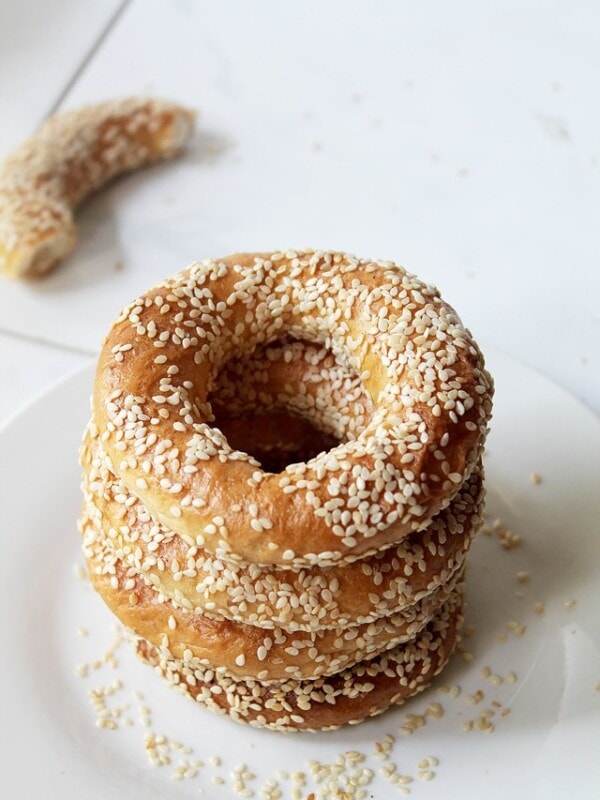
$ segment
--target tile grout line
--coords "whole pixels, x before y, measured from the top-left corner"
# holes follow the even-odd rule
[[[0,336],[3,336],[31,344],[38,345],[48,348],[61,351],[88,358],[97,357],[98,352],[91,349],[82,348],[53,341],[40,336],[37,336],[16,332],[0,327]]]
[[[52,105],[44,116],[44,120],[57,111],[61,105],[101,47],[111,31],[127,9],[131,4],[133,0],[122,0],[121,4],[108,20],[91,47],[75,70],[73,74]]]

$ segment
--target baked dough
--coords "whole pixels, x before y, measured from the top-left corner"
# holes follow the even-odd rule
[[[256,679],[265,684],[287,679],[310,680],[335,674],[364,660],[372,658],[398,645],[414,639],[436,614],[462,580],[461,570],[451,580],[417,602],[392,615],[380,618],[370,623],[316,631],[287,631],[280,627],[266,629],[183,610],[167,600],[132,569],[123,564],[95,528],[84,524],[84,551],[93,585],[108,606],[124,625],[154,646],[167,648],[175,659],[194,658],[197,663],[242,679]]]
[[[99,104],[56,114],[46,121],[37,132],[9,156],[0,167],[0,271],[11,277],[35,276],[50,271],[74,249],[77,235],[72,213],[86,196],[118,175],[175,155],[180,151],[193,132],[194,112],[175,104],[157,99],[129,98]]]
[[[156,667],[169,683],[204,706],[215,712],[254,726],[289,732],[297,730],[333,730],[345,724],[356,724],[369,717],[375,716],[423,691],[441,671],[452,654],[462,622],[462,596],[459,589],[451,600],[412,642],[397,647],[366,663],[361,663],[334,676],[313,681],[287,681],[280,684],[263,684],[258,681],[240,681],[189,660],[184,661],[173,658],[167,650],[157,649],[144,640],[134,637],[137,652],[146,661]]]
[[[92,413],[81,450],[84,501],[81,522],[84,550],[94,587],[130,632],[139,654],[175,685],[207,707],[242,722],[278,730],[324,730],[361,721],[421,691],[445,665],[456,642],[462,618],[463,580],[467,551],[482,521],[483,483],[482,453],[491,412],[493,385],[475,341],[436,291],[390,262],[371,262],[341,253],[288,251],[284,253],[242,254],[195,264],[138,298],[120,313],[103,346],[95,378]]]
[[[105,540],[115,555],[178,607],[195,613],[227,619],[269,629],[279,626],[291,631],[339,630],[348,626],[369,623],[398,612],[446,584],[464,563],[472,540],[482,522],[484,497],[482,467],[476,468],[449,505],[435,517],[425,531],[414,533],[397,544],[359,561],[325,570],[315,566],[295,570],[229,562],[187,542],[151,518],[145,508],[109,470],[99,453],[97,440],[91,441],[88,433],[84,441],[82,459],[85,469],[83,486],[85,499],[84,518]]]
[[[436,290],[390,262],[372,262],[341,253],[290,250],[286,253],[240,254],[194,264],[143,295],[124,309],[106,338],[99,360],[94,389],[93,414],[102,445],[116,474],[158,522],[220,558],[296,568],[348,563],[425,528],[434,515],[447,506],[478,462],[491,413],[492,384],[474,340]],[[320,343],[359,377],[375,408],[359,435],[306,462],[290,464],[280,473],[265,472],[254,458],[232,447],[216,426],[209,397],[220,370],[230,359],[250,354],[257,346],[283,337]]]

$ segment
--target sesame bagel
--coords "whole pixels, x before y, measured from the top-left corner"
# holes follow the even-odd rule
[[[279,626],[289,631],[336,629],[372,622],[415,603],[447,582],[464,563],[470,544],[482,521],[484,492],[481,466],[475,468],[448,506],[435,517],[424,531],[411,534],[399,543],[365,559],[340,567],[321,568],[309,567],[296,571],[286,568],[241,564],[217,558],[196,545],[192,545],[151,518],[147,510],[108,469],[96,439],[88,431],[83,446],[85,516],[118,558],[177,606],[191,612],[218,617],[269,629]]]
[[[216,556],[256,564],[301,567],[349,563],[420,530],[449,503],[478,462],[491,413],[492,384],[477,346],[454,312],[433,289],[391,262],[371,262],[340,253],[293,252],[237,255],[196,263],[138,298],[123,311],[107,336],[99,359],[94,389],[93,414],[102,446],[117,475],[155,519],[180,536]],[[232,359],[249,355],[259,346],[284,338],[321,345],[359,377],[374,409],[366,415],[364,427],[347,440],[305,462],[290,464],[278,473],[266,472],[255,458],[232,447],[215,422],[210,396],[220,371]]]
[[[368,662],[362,662],[333,676],[312,681],[287,681],[276,684],[263,684],[258,681],[243,681],[203,666],[192,658],[175,659],[167,648],[157,648],[141,638],[135,638],[136,649],[142,659],[155,666],[171,685],[211,710],[241,722],[278,731],[315,730],[331,730],[346,724],[356,724],[369,717],[375,716],[421,692],[445,666],[455,646],[462,621],[462,594],[460,587],[428,625],[413,641],[395,648]]]
[[[128,629],[157,647],[168,647],[174,658],[183,659],[188,654],[200,664],[242,679],[258,679],[264,684],[288,679],[311,680],[336,673],[366,659],[370,659],[395,646],[413,639],[424,628],[453,591],[462,578],[460,574],[416,603],[393,615],[366,624],[312,632],[298,631],[290,632],[278,627],[267,630],[253,626],[183,610],[167,600],[138,574],[119,559],[98,530],[83,521],[83,545],[93,586],[111,610]]]
[[[73,212],[87,195],[118,175],[176,154],[189,138],[193,128],[194,113],[177,105],[155,99],[129,98],[56,114],[46,121],[35,134],[10,155],[0,167],[0,271],[11,277],[32,276],[48,272],[73,250],[76,240]]]

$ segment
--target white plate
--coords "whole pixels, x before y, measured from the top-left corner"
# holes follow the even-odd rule
[[[75,576],[74,563],[81,562],[76,522],[79,504],[77,446],[86,419],[92,372],[88,367],[49,391],[12,420],[0,434],[0,529],[3,579],[0,583],[0,618],[2,632],[0,742],[2,796],[14,800],[42,798],[117,800],[196,797],[227,798],[236,796],[229,770],[242,761],[258,776],[248,783],[257,798],[266,778],[278,779],[283,798],[293,796],[292,780],[275,777],[276,770],[305,771],[308,781],[300,797],[318,789],[305,762],[312,759],[331,764],[339,754],[352,749],[366,754],[364,765],[377,773],[365,796],[380,799],[399,794],[378,771],[389,762],[416,780],[408,786],[415,798],[504,798],[509,790],[513,797],[541,798],[590,797],[599,785],[600,682],[600,530],[600,421],[562,390],[507,357],[492,353],[489,362],[497,382],[496,409],[488,456],[489,514],[523,537],[521,547],[503,551],[498,538],[481,535],[474,547],[468,579],[468,621],[477,627],[466,643],[476,658],[468,663],[458,654],[433,688],[409,703],[363,725],[325,734],[284,735],[250,729],[217,717],[175,693],[123,645],[117,650],[118,665],[90,669],[88,677],[74,677],[75,665],[100,659],[112,639],[112,617],[85,581]],[[193,748],[192,755],[172,752],[170,766],[151,767],[143,747],[147,729],[140,720],[140,704],[152,710],[152,729]],[[111,707],[132,704],[122,715],[134,723],[114,730],[99,729],[87,692],[118,679],[124,685],[106,700]],[[421,714],[430,702],[441,702],[446,712],[406,738],[396,734],[407,713]],[[495,710],[493,733],[463,731],[463,724],[489,707]],[[197,758],[206,762],[195,777],[174,782],[171,777],[180,760]],[[428,755],[439,759],[435,779],[427,783],[419,779],[417,763]],[[396,737],[388,762],[375,759],[373,744],[389,732]],[[496,685],[480,673],[486,665],[501,677],[514,670],[519,680]],[[521,637],[504,626],[511,619],[527,627]],[[479,705],[471,705],[466,697],[481,688],[486,697]],[[441,685],[462,687],[457,698],[440,692]],[[529,582],[517,583],[516,572],[529,570]],[[534,486],[529,475],[539,471],[543,482]],[[536,601],[545,603],[544,614],[533,613]],[[221,756],[222,766],[210,764],[210,756]],[[504,717],[492,701],[511,711]],[[144,701],[134,700],[133,691],[143,692]],[[80,625],[88,629],[88,636],[77,635]],[[214,785],[214,776],[222,776],[226,783]],[[563,607],[571,599],[578,600],[574,608]]]

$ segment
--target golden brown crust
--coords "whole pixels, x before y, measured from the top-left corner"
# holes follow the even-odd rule
[[[192,662],[173,659],[167,651],[161,651],[141,639],[136,639],[136,648],[141,658],[154,666],[175,687],[211,710],[248,724],[280,731],[309,730],[331,730],[345,724],[354,724],[381,713],[393,705],[398,705],[426,688],[434,677],[441,671],[452,654],[462,622],[462,597],[457,593],[413,642],[397,647],[366,663],[361,663],[334,676],[313,681],[290,681],[280,684],[264,685],[256,681],[241,681],[202,667]]]
[[[449,502],[479,460],[491,410],[491,382],[474,341],[436,291],[393,264],[361,261],[345,254],[306,251],[301,253],[242,254],[196,264],[146,293],[124,310],[107,337],[98,364],[94,394],[94,419],[113,471],[158,521],[219,557],[292,567],[348,563],[421,529]],[[231,448],[220,431],[211,426],[212,411],[206,400],[219,371],[231,357],[250,354],[255,347],[283,335],[325,343],[341,362],[349,364],[360,377],[376,409],[359,436],[305,463],[291,465],[279,474],[265,473],[254,459]]]
[[[264,628],[283,627],[290,631],[333,629],[370,622],[397,612],[421,599],[449,581],[464,562],[470,544],[482,521],[484,492],[481,467],[477,468],[461,488],[450,505],[435,517],[425,531],[412,534],[397,545],[370,557],[341,567],[306,568],[299,571],[239,564],[214,557],[197,546],[191,546],[173,532],[154,522],[142,504],[106,468],[98,452],[98,443],[87,434],[83,447],[85,514],[93,530],[99,532],[116,557],[124,561],[164,596],[186,610],[225,618]]]
[[[0,167],[0,271],[11,277],[39,275],[50,270],[73,250],[76,238],[73,211],[87,195],[118,175],[176,154],[189,138],[193,128],[194,113],[176,104],[154,99],[128,98],[56,114],[43,124],[37,132],[8,157]]]
[[[346,254],[307,251],[240,255],[193,265],[133,302],[121,314],[107,338],[98,363],[91,420],[82,447],[84,506],[81,522],[84,549],[94,587],[133,635],[139,654],[200,703],[240,721],[277,730],[333,728],[374,715],[420,691],[444,665],[453,649],[462,617],[462,577],[466,552],[481,520],[483,495],[481,455],[491,411],[492,384],[479,350],[450,307],[430,288],[394,264],[360,261]]]
[[[462,580],[461,571],[447,583],[414,604],[397,613],[370,623],[312,632],[300,631],[289,632],[280,627],[267,630],[250,625],[186,611],[176,606],[143,580],[141,576],[116,557],[102,534],[83,522],[84,550],[93,586],[111,610],[125,626],[156,647],[168,647],[174,658],[183,659],[186,651],[202,665],[226,670],[230,675],[244,679],[256,678],[265,683],[288,679],[309,680],[336,673],[366,659],[370,659],[395,646],[413,639],[428,623]]]

